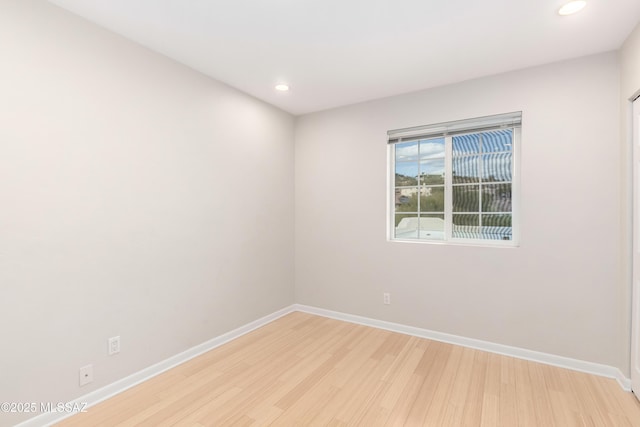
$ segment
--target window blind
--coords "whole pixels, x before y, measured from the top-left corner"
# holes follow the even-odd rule
[[[508,113],[490,116],[454,121],[388,131],[388,143],[393,144],[423,139],[433,138],[477,132],[508,128],[520,127],[522,119],[522,112]]]

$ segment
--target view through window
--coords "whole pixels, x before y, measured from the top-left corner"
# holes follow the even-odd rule
[[[392,177],[392,240],[411,240],[477,242],[514,245],[516,216],[514,209],[514,193],[517,189],[514,168],[520,132],[520,113],[454,122],[403,131],[390,131],[390,141]]]

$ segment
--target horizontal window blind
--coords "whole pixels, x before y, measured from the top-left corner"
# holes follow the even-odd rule
[[[393,144],[415,140],[442,137],[476,132],[518,127],[521,127],[522,115],[521,111],[503,114],[441,123],[430,125],[407,128],[388,131],[388,143]]]

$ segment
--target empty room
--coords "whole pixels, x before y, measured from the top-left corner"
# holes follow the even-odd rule
[[[0,0],[0,326],[0,427],[73,426],[640,426],[640,306],[640,155],[640,2],[636,0],[441,1],[395,0]]]

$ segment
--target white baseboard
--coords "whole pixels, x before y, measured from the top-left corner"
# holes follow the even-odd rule
[[[620,369],[615,367],[531,350],[448,334],[410,326],[348,314],[300,304],[293,304],[295,310],[321,316],[377,328],[419,337],[499,354],[582,372],[615,379],[625,391],[631,391],[631,380],[624,375]]]
[[[85,402],[89,408],[95,405],[149,379],[185,362],[224,344],[250,332],[294,311],[294,305],[284,308],[210,340],[196,346],[106,386],[85,395],[70,402],[82,406]],[[20,423],[15,427],[48,427],[75,414],[72,413],[55,413],[47,412]]]
[[[625,391],[631,391],[631,381],[617,368],[610,366],[514,347],[429,330],[395,323],[298,304],[294,304],[212,339],[140,371],[76,399],[69,403],[81,405],[85,403],[90,407],[202,354],[248,333],[292,312],[297,311],[419,337],[481,350],[573,370],[615,379]],[[18,424],[16,427],[47,427],[73,415],[65,413],[45,413]]]

